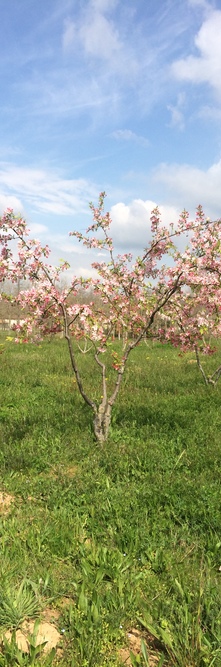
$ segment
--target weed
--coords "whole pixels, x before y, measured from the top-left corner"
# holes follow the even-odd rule
[[[40,622],[36,620],[32,634],[27,634],[26,640],[27,646],[25,651],[19,648],[15,630],[13,632],[9,641],[5,636],[2,641],[3,647],[3,651],[0,655],[0,667],[13,667],[18,664],[21,667],[50,667],[52,664],[57,651],[53,648],[49,651],[46,656],[43,656],[43,650],[47,643],[48,642],[37,643],[38,639],[38,634]],[[37,660],[40,658],[40,662]]]
[[[17,628],[28,618],[36,616],[39,611],[39,603],[33,590],[29,583],[23,580],[18,588],[12,588],[11,585],[6,587],[2,588],[0,602],[0,626],[7,627]]]

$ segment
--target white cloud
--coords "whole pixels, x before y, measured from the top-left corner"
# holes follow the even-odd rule
[[[111,135],[112,137],[118,140],[129,141],[133,141],[137,143],[139,143],[143,145],[149,145],[149,143],[148,139],[140,135],[139,135],[128,129],[118,129],[120,130],[115,130]]]
[[[71,47],[72,49],[74,42],[75,44],[75,39],[77,39],[76,32],[76,27],[75,22],[69,19],[66,19],[64,23],[64,30],[62,38],[63,46],[64,51],[68,51]]]
[[[100,1],[97,0],[88,4],[86,9],[78,20],[74,21],[69,18],[64,21],[63,42],[63,48],[65,52],[71,51],[80,46],[83,50],[86,56],[92,57],[101,60],[111,61],[119,57],[123,47],[118,30],[113,21],[105,16],[103,12],[115,3]]]
[[[93,122],[100,125],[109,119],[116,121],[122,111],[121,122],[131,114],[138,119],[140,111],[143,117],[158,100],[168,94],[169,77],[169,63],[177,45],[184,36],[190,21],[189,13],[180,8],[181,0],[171,22],[170,1],[166,2],[162,11],[155,16],[155,12],[140,12],[136,2],[123,3],[118,0],[87,0],[77,3],[71,0],[61,3],[55,2],[58,11],[54,13],[51,29],[47,11],[47,24],[43,26],[41,20],[38,26],[33,26],[33,34],[28,35],[25,48],[16,50],[16,61],[20,76],[14,76],[10,90],[16,98],[16,114],[21,113],[23,123],[27,122],[23,136],[36,118],[40,144],[46,134],[46,123],[49,121],[51,127],[56,119],[81,117],[81,128],[87,118],[92,118]],[[9,78],[15,54],[10,52],[10,61]],[[5,96],[3,106],[7,114],[7,100]],[[64,134],[68,133],[67,124],[64,128]],[[19,63],[17,59],[17,50],[19,54]],[[63,42],[63,52],[60,47]]]
[[[96,278],[98,274],[97,275],[97,271],[93,268],[86,268],[82,266],[81,265],[78,269],[77,275],[82,277],[86,279],[89,278]]]
[[[190,55],[173,63],[172,68],[172,72],[177,79],[183,80],[198,84],[206,83],[210,85],[220,97],[221,93],[221,41],[220,37],[221,31],[221,10],[211,11],[211,14],[203,23],[198,33],[195,38],[195,45],[199,53],[199,56]]]
[[[19,167],[8,164],[3,164],[0,168],[0,185],[4,189],[6,206],[9,206],[13,195],[16,209],[21,199],[23,206],[28,203],[32,210],[59,215],[66,215],[71,216],[76,213],[88,212],[88,201],[97,196],[97,192],[94,186],[89,182],[84,179],[63,179],[55,172],[50,172],[45,170]],[[20,199],[17,199],[17,194]]]
[[[20,199],[19,199],[15,196],[7,194],[5,194],[0,195],[0,212],[2,213],[8,208],[9,208],[13,209],[16,214],[21,213],[22,213],[23,209],[23,206]]]
[[[151,227],[150,218],[152,210],[156,207],[156,202],[149,200],[134,199],[128,206],[121,202],[120,202],[113,206],[112,207],[110,212],[113,223],[111,231],[115,245],[121,247],[127,247],[136,252],[143,249],[147,245],[150,238],[150,229]],[[176,222],[178,215],[178,211],[175,207],[164,205],[159,207],[162,218],[162,223],[167,226],[171,222]]]
[[[126,24],[123,32],[122,28],[121,21],[116,21],[116,17],[105,16],[107,12],[111,12],[116,6],[117,2],[113,0],[90,0],[74,22],[70,17],[64,21],[64,27],[62,40],[64,53],[68,54],[75,53],[77,57],[82,53],[82,62],[85,58],[86,63],[91,67],[94,58],[96,62],[96,73],[94,73],[92,78],[99,82],[103,91],[116,87],[116,80],[110,84],[110,78],[114,73],[117,78],[125,77],[125,81],[132,80],[139,70],[140,66],[136,51],[132,43],[132,38],[129,42],[125,37]],[[85,79],[85,70],[83,76]],[[90,82],[90,76],[87,81]]]
[[[91,6],[96,10],[102,12],[108,12],[113,10],[118,3],[118,0],[91,0]]]
[[[77,243],[74,238],[70,239],[68,235],[56,234],[52,234],[48,240],[48,244],[51,250],[49,261],[52,265],[59,266],[62,261],[67,261],[71,266],[61,274],[64,281],[70,282],[74,276],[86,278],[95,277],[96,273],[95,269],[92,268],[91,264],[96,261],[99,261],[98,253],[95,251],[90,251],[81,244]]]
[[[46,233],[49,231],[47,226],[39,223],[30,223],[28,226],[30,230],[30,234],[33,235],[41,235]]]
[[[82,26],[80,30],[80,37],[84,48],[87,55],[97,57],[95,58],[110,60],[115,59],[120,56],[121,44],[118,32],[113,23],[100,13],[96,13],[93,18],[84,24]]]
[[[190,6],[197,7],[208,10],[212,9],[211,8],[211,6],[207,0],[188,0],[188,3]]]
[[[221,116],[221,110],[220,106],[217,106],[203,105],[199,111],[198,114],[199,117],[208,120],[208,119],[217,122],[217,120],[220,124]]]
[[[87,251],[83,245],[79,243],[74,240],[74,237],[70,238],[67,234],[59,234],[55,233],[57,234],[53,234],[53,248],[58,252],[72,255],[74,254],[79,255],[83,255],[87,254]]]
[[[175,127],[179,129],[180,130],[184,130],[185,124],[185,119],[184,114],[183,112],[185,107],[186,97],[185,93],[180,93],[178,96],[176,105],[168,105],[167,108],[171,113],[171,124],[170,122],[171,127]]]
[[[217,218],[221,217],[221,160],[204,170],[190,165],[168,164],[162,164],[154,171],[154,178],[155,182],[160,183],[166,186],[167,192],[177,206],[183,208],[195,210],[200,203],[205,210],[205,213],[211,217]]]

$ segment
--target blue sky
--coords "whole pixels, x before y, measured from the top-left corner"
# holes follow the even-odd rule
[[[119,251],[126,247],[138,252],[147,243],[150,211],[156,203],[160,205],[164,222],[175,219],[184,207],[192,213],[200,202],[210,217],[221,218],[221,0],[37,0],[0,0],[1,50],[0,73],[1,104],[0,109],[0,210],[10,206],[26,217],[33,234],[52,245],[54,256],[68,259],[74,265],[75,273],[86,273],[89,258],[75,241],[67,236],[68,230],[85,228],[90,222],[88,203],[91,199],[96,203],[99,192],[104,189],[108,195],[106,202],[113,218],[114,238]]]

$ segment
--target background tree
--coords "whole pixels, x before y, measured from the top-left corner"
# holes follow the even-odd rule
[[[169,340],[173,345],[178,346],[185,352],[190,350],[195,352],[198,367],[206,384],[211,384],[215,386],[221,374],[221,365],[219,365],[212,375],[206,375],[200,359],[201,354],[212,354],[216,348],[216,340],[221,336],[221,220],[212,222],[204,216],[201,206],[197,208],[195,233],[190,240],[192,255],[190,265],[190,251],[188,247],[185,253],[176,253],[176,270],[182,270],[185,275],[185,287],[182,291],[182,295],[174,294],[172,299],[166,306],[165,312],[168,318],[165,326],[162,320],[159,330],[159,337],[162,341]]]

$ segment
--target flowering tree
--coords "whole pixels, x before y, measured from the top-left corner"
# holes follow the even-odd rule
[[[221,365],[219,365],[212,375],[206,375],[200,359],[201,354],[211,354],[216,350],[215,341],[221,334],[221,219],[213,222],[206,218],[200,205],[196,214],[196,222],[190,244],[184,253],[176,253],[176,268],[169,270],[172,276],[176,275],[176,271],[182,271],[185,287],[180,294],[174,294],[171,302],[166,304],[167,326],[161,326],[159,330],[159,338],[163,341],[168,340],[185,352],[194,351],[196,356],[197,364],[203,376],[205,383],[215,386],[221,374]],[[188,229],[188,215],[185,222]]]
[[[185,296],[185,286],[194,288],[196,294],[202,272],[214,275],[213,265],[218,249],[214,245],[210,246],[211,230],[218,236],[218,223],[208,223],[199,212],[195,221],[190,223],[187,212],[182,213],[175,229],[171,223],[169,228],[162,226],[158,209],[154,210],[151,217],[152,238],[142,255],[134,261],[131,254],[115,255],[110,231],[111,221],[109,213],[104,213],[104,201],[105,193],[101,193],[97,209],[91,204],[93,222],[84,235],[79,232],[70,233],[88,248],[98,249],[105,253],[108,260],[91,264],[96,271],[96,278],[85,280],[74,278],[70,285],[61,290],[59,284],[62,272],[70,267],[66,262],[55,268],[48,264],[49,248],[41,246],[37,240],[31,240],[24,220],[15,216],[11,210],[7,211],[0,221],[0,240],[2,248],[0,259],[0,281],[10,278],[13,282],[24,278],[29,280],[30,288],[20,293],[15,300],[24,309],[24,321],[17,326],[17,339],[37,341],[46,335],[63,331],[68,347],[72,367],[80,394],[94,414],[94,434],[101,444],[107,439],[110,425],[112,408],[117,398],[129,355],[145,336],[151,335],[154,322],[159,313],[174,317],[179,303]],[[101,384],[101,398],[99,402],[89,394],[82,379],[76,354],[77,344],[83,338],[92,346],[94,358]],[[192,232],[192,241],[183,255],[177,249],[173,241],[185,232]],[[122,347],[115,351],[112,340],[116,324],[126,333]],[[83,287],[95,296],[90,303],[78,303],[78,291]],[[110,384],[107,378],[107,360],[110,347],[115,381]],[[204,232],[208,235],[208,248],[202,257],[197,249]],[[176,344],[177,331],[170,325],[170,339]],[[163,265],[161,260],[170,255],[170,267]],[[16,258],[12,246],[16,239],[18,243]],[[190,335],[186,329],[186,339]]]

